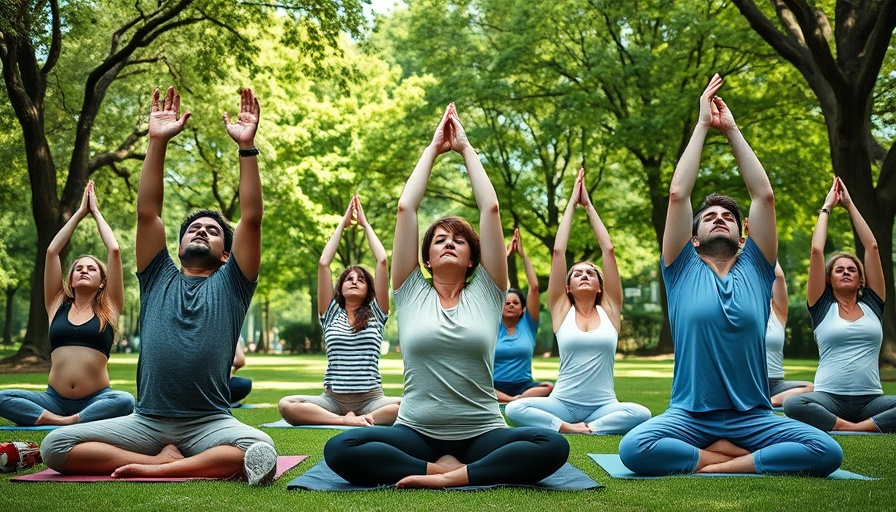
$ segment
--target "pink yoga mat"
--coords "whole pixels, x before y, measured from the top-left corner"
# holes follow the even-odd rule
[[[14,477],[10,482],[73,482],[77,483],[92,482],[125,482],[158,483],[181,482],[193,480],[216,480],[212,478],[194,477],[162,478],[114,478],[102,475],[63,475],[50,468],[36,473]],[[279,456],[277,460],[277,467],[274,479],[278,479],[280,476],[306,459],[307,455],[297,456]]]

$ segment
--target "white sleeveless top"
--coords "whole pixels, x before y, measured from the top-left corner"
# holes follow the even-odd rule
[[[766,348],[767,370],[769,379],[784,379],[783,355],[783,351],[785,340],[785,328],[779,319],[776,313],[772,310],[770,313],[767,327],[765,340]]]
[[[601,322],[597,329],[587,332],[580,330],[576,324],[576,307],[571,307],[556,334],[560,356],[560,365],[558,378],[551,397],[579,405],[597,407],[616,400],[613,371],[618,337],[618,333],[604,310],[601,306],[596,306]]]

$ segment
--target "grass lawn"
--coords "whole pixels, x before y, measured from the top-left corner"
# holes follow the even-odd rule
[[[514,510],[544,511],[627,510],[754,510],[766,512],[777,510],[879,510],[896,508],[896,463],[896,435],[836,437],[846,453],[842,468],[882,479],[878,481],[838,481],[800,477],[726,478],[679,477],[654,480],[614,480],[588,458],[587,453],[616,453],[620,436],[567,436],[571,445],[570,461],[607,487],[598,491],[556,492],[510,489],[475,492],[396,490],[344,493],[286,491],[287,482],[308,469],[321,458],[324,442],[337,431],[302,429],[267,429],[281,454],[306,454],[311,457],[268,488],[252,488],[235,482],[195,482],[171,484],[101,483],[87,484],[37,483],[10,483],[11,474],[0,474],[0,511],[38,511],[175,510],[179,512],[221,510],[259,511],[316,510],[350,511],[383,510],[401,511],[430,510],[444,511]],[[255,384],[247,402],[271,406],[233,411],[236,417],[253,426],[280,419],[275,404],[284,394],[319,393],[325,364],[324,356],[249,356],[248,364],[239,374],[251,378]],[[618,399],[643,403],[656,415],[667,407],[671,383],[672,361],[630,357],[616,362],[616,383]],[[113,388],[135,393],[136,355],[113,355],[109,365]],[[399,395],[402,386],[401,360],[392,354],[380,363],[387,395]],[[0,389],[13,388],[45,389],[46,374],[0,374]],[[788,379],[812,380],[816,362],[808,360],[786,360]],[[535,362],[536,379],[555,378],[558,364],[557,359],[540,359]],[[45,432],[0,432],[0,441],[19,440],[41,441]],[[885,382],[885,392],[896,395],[896,382]],[[0,350],[0,358],[12,354]],[[42,464],[30,472],[45,468]]]

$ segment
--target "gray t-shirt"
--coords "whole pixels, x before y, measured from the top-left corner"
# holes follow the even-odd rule
[[[142,272],[137,273],[141,295],[141,349],[137,371],[138,398],[136,411],[141,414],[168,417],[194,417],[214,413],[229,413],[229,375],[240,330],[256,286],[244,276],[232,254],[226,264],[207,277],[192,277],[184,275],[176,266],[167,251],[163,249]]]
[[[480,266],[472,280],[463,290],[458,305],[450,309],[442,308],[436,291],[424,278],[418,267],[393,294],[398,318],[400,343],[404,364],[404,393],[396,424],[402,424],[430,437],[445,440],[467,439],[506,426],[495,395],[492,378],[495,347],[505,294],[491,279]]]

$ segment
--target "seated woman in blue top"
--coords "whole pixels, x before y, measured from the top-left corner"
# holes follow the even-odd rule
[[[495,353],[494,370],[494,386],[499,402],[505,403],[524,397],[547,397],[553,389],[553,383],[534,381],[532,377],[532,358],[536,343],[536,336],[540,315],[539,287],[533,265],[526,254],[517,228],[507,249],[508,258],[514,253],[519,254],[523,261],[528,283],[528,297],[520,290],[513,288],[507,290]]]
[[[776,262],[775,271],[775,280],[772,287],[772,293],[771,308],[766,333],[766,355],[771,403],[773,407],[780,407],[787,397],[797,394],[811,392],[813,388],[813,383],[805,381],[792,381],[784,379],[783,352],[785,340],[785,328],[789,311],[789,307],[786,280],[779,262]],[[745,220],[745,231],[747,225]]]
[[[885,396],[881,385],[878,362],[882,341],[882,315],[885,298],[885,285],[883,268],[875,237],[853,202],[840,177],[836,177],[820,212],[813,235],[807,289],[807,300],[819,350],[819,364],[815,378],[815,392],[788,397],[783,403],[786,416],[805,422],[824,431],[896,432],[896,396]],[[825,264],[823,253],[827,234],[828,218],[836,204],[842,205],[849,213],[855,232],[865,249],[864,266],[855,255],[844,252],[834,253]]]
[[[343,218],[324,248],[318,264],[318,308],[323,331],[328,363],[324,378],[324,393],[318,396],[295,395],[285,397],[279,401],[280,414],[288,423],[295,425],[345,424],[356,426],[391,425],[397,416],[401,398],[384,396],[379,369],[379,362],[383,333],[389,310],[388,263],[386,251],[365,216],[358,197],[353,195]],[[355,221],[365,232],[369,246],[376,261],[375,278],[362,266],[350,266],[341,273],[334,290],[330,266],[335,256],[345,228],[351,227]]]
[[[324,459],[333,471],[354,485],[396,485],[400,487],[439,488],[469,485],[533,484],[554,473],[566,462],[570,446],[561,435],[538,428],[508,428],[502,416],[493,388],[493,360],[507,277],[507,265],[497,195],[451,104],[406,184],[399,201],[392,257],[392,279],[404,365],[404,394],[396,424],[385,428],[354,429],[329,439],[324,448]],[[422,202],[436,157],[451,150],[462,154],[480,214],[481,238],[466,220],[451,216],[439,220],[428,229],[418,247],[418,208]],[[419,268],[418,253],[433,278],[430,283]]]
[[[116,325],[124,303],[123,273],[119,246],[110,227],[100,212],[96,200],[93,182],[89,182],[85,188],[80,206],[53,239],[47,249],[44,282],[45,305],[50,322],[51,365],[47,389],[44,393],[14,389],[0,391],[0,415],[22,426],[47,425],[66,425],[127,415],[133,412],[135,400],[130,393],[111,390],[107,364],[113,343]],[[74,259],[67,274],[63,276],[60,255],[80,222],[89,215],[93,216],[108,254],[106,265],[93,256],[85,255]]]
[[[531,425],[566,433],[622,434],[650,418],[651,412],[640,404],[618,402],[614,389],[614,363],[621,318],[622,288],[613,246],[608,232],[592,204],[584,183],[584,169],[580,169],[555,239],[548,289],[548,304],[560,353],[560,367],[556,387],[549,397],[520,399],[507,405],[505,413],[509,419],[521,425]],[[576,263],[567,273],[566,252],[576,205],[586,209],[595,238],[601,248],[604,272],[604,277],[596,266],[587,261]]]

